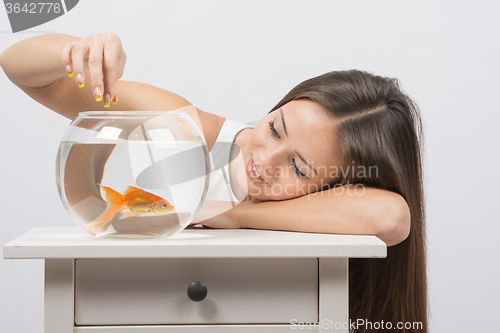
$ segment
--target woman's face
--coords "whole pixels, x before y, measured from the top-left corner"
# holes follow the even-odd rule
[[[258,123],[252,132],[243,151],[243,156],[249,195],[253,198],[264,201],[269,200],[283,200],[301,196],[312,192],[321,191],[323,187],[337,178],[332,177],[331,169],[340,167],[341,157],[337,147],[337,139],[335,133],[334,121],[328,117],[318,104],[306,99],[298,99],[290,102],[267,115]],[[253,165],[258,172],[253,171]]]

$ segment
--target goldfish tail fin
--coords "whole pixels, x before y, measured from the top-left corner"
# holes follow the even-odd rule
[[[125,219],[129,217],[137,216],[137,215],[133,213],[129,210],[126,210],[121,212],[121,216],[118,219],[120,220]]]
[[[121,210],[121,206],[110,204],[108,202],[108,205],[104,212],[100,215],[93,221],[88,224],[87,225],[85,229],[88,232],[93,235],[95,234],[93,230],[97,230],[98,232],[102,232],[106,230],[108,228],[102,228],[110,221],[111,221],[116,214],[118,212]]]
[[[119,206],[121,207],[123,204],[123,195],[122,195],[118,192],[108,187],[102,186],[101,185],[101,189],[103,189],[105,193],[105,201],[109,204]]]

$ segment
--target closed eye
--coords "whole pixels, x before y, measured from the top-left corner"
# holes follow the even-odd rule
[[[301,178],[309,178],[301,172],[296,164],[294,159],[292,159],[292,163],[291,166],[294,173]],[[281,138],[276,130],[274,121],[269,121],[270,132],[275,138],[280,139],[282,139]]]
[[[274,121],[269,121],[270,133],[275,137],[279,139],[280,139],[280,137],[278,133],[275,128],[274,123]]]

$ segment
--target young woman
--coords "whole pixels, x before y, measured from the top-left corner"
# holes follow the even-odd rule
[[[422,322],[422,332],[427,332],[427,307],[424,208],[421,159],[422,128],[417,106],[399,88],[397,80],[385,78],[356,70],[327,73],[303,82],[294,88],[262,119],[254,126],[248,126],[200,110],[178,95],[146,84],[120,80],[127,59],[120,40],[115,34],[107,33],[81,38],[58,34],[50,34],[27,39],[10,47],[0,55],[0,64],[11,81],[32,98],[69,119],[74,119],[80,111],[96,110],[133,111],[167,111],[185,108],[196,111],[190,114],[202,131],[210,149],[222,137],[231,138],[241,151],[241,159],[231,167],[231,187],[237,197],[247,194],[249,199],[222,213],[199,221],[204,225],[217,228],[251,228],[326,233],[375,235],[389,245],[387,259],[350,259],[350,318],[354,321],[359,318],[374,322]]]

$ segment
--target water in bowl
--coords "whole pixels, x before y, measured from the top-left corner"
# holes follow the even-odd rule
[[[191,222],[198,211],[206,193],[208,182],[203,141],[175,141],[171,142],[131,140],[122,142],[108,143],[62,141],[58,155],[58,167],[57,174],[60,193],[67,210],[76,222],[89,233],[98,237],[136,238],[174,235],[182,230]]]

